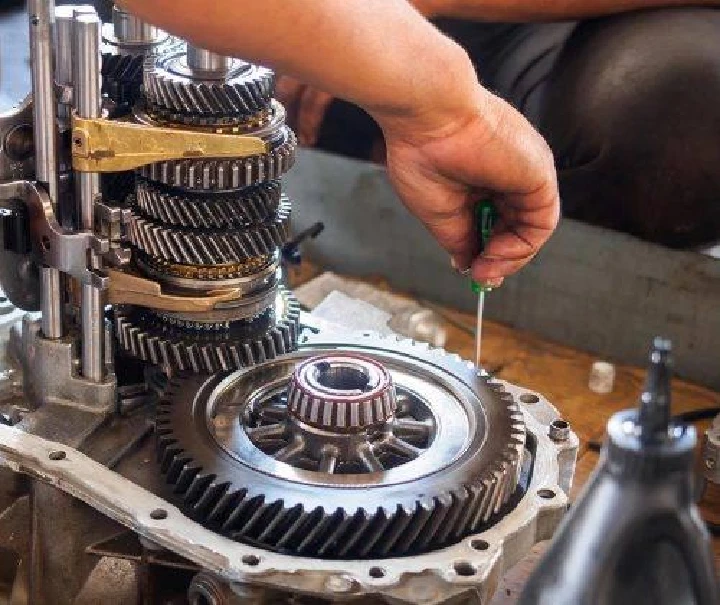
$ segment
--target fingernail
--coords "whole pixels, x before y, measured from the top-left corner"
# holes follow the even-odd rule
[[[454,271],[463,276],[468,276],[471,270],[471,266],[469,266],[465,268],[460,268],[454,258],[451,257],[451,267],[452,267]]]
[[[492,278],[485,280],[485,285],[488,287],[493,288],[497,288],[501,286],[504,280],[505,279],[501,277],[499,278]]]

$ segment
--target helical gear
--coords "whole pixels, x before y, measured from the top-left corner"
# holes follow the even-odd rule
[[[102,61],[101,65],[102,85],[102,93],[115,103],[116,109],[110,114],[114,117],[127,113],[142,96],[143,74],[145,61],[157,55],[169,52],[174,48],[179,48],[180,42],[177,38],[164,34],[156,41],[152,43],[142,44],[120,41],[115,37],[112,24],[106,24],[103,28]]]
[[[142,86],[144,55],[116,54],[109,52],[104,52],[102,56],[102,64],[101,73],[103,82],[101,91],[122,108],[132,107],[140,96],[140,91]]]
[[[245,227],[252,224],[262,223],[277,213],[281,196],[281,184],[275,181],[232,193],[205,195],[198,193],[188,195],[184,192],[168,189],[142,180],[137,183],[136,192],[136,200],[139,208],[146,217],[170,225],[203,229],[219,229]]]
[[[146,65],[144,76],[145,93],[151,109],[155,107],[181,115],[223,119],[231,118],[241,120],[268,108],[274,95],[275,79],[272,70],[234,59],[232,67],[218,79],[214,79],[194,73],[184,65],[185,51],[179,50],[159,57],[151,64]]]
[[[478,376],[476,369],[454,356],[412,342],[374,336],[303,345],[297,353],[231,376],[223,373],[214,378],[180,377],[172,380],[157,410],[158,459],[162,470],[190,517],[229,537],[271,550],[312,557],[360,559],[409,555],[442,548],[484,528],[503,510],[518,486],[525,439],[523,416],[510,393]],[[475,430],[460,453],[443,460],[424,460],[425,476],[413,470],[392,480],[402,466],[367,476],[343,475],[334,483],[332,474],[305,472],[299,481],[297,471],[282,474],[287,465],[249,449],[245,456],[227,447],[248,442],[234,415],[245,417],[248,398],[258,402],[258,386],[265,377],[274,385],[305,357],[328,353],[335,349],[373,357],[401,368],[406,363],[417,376],[427,375],[462,394],[462,405]],[[210,407],[221,421],[217,429],[228,433],[227,445],[221,445],[207,420]],[[435,450],[427,450],[422,456],[441,455],[443,443]],[[232,393],[232,399],[225,399],[224,392]],[[225,408],[234,414],[223,416]],[[261,467],[269,459],[273,464]]]
[[[140,176],[169,186],[187,189],[211,191],[237,189],[278,180],[282,176],[291,169],[295,161],[297,140],[293,132],[287,127],[282,127],[276,140],[270,142],[270,150],[265,154],[244,158],[218,159],[194,159],[170,160],[145,166],[139,169]]]
[[[277,303],[261,316],[252,321],[235,323],[218,329],[199,330],[191,331],[165,323],[150,312],[137,307],[117,307],[114,312],[114,323],[116,338],[121,349],[135,357],[153,364],[169,368],[176,372],[192,372],[200,374],[212,374],[225,370],[245,368],[295,350],[297,345],[299,306],[294,297],[284,289],[279,289]]]
[[[189,265],[218,265],[234,263],[250,258],[271,255],[289,239],[290,217],[290,201],[284,196],[277,213],[273,219],[263,223],[238,230],[206,229],[202,230],[190,228],[168,226],[162,223],[144,217],[137,208],[132,212],[128,226],[128,238],[131,243],[146,254],[172,262]]]

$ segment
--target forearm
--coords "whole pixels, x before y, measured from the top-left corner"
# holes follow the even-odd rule
[[[261,2],[229,0],[121,0],[120,4],[138,16],[209,50],[261,63],[363,107],[375,115],[422,115],[434,113],[438,102],[452,103],[452,95],[471,94],[478,87],[474,71],[463,50],[440,33],[404,0],[267,0]]]
[[[429,17],[451,17],[482,21],[526,22],[531,21],[552,21],[570,19],[579,19],[612,14],[641,9],[677,6],[720,6],[720,0],[411,0],[423,14]]]

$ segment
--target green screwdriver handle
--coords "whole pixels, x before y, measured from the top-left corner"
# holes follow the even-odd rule
[[[494,204],[489,200],[482,200],[476,204],[475,209],[476,230],[479,240],[479,253],[483,252],[492,234],[493,227],[497,219],[497,210]],[[472,281],[471,285],[473,292],[477,293],[484,292],[489,292],[493,288]]]

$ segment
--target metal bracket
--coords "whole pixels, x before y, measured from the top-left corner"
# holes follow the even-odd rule
[[[176,128],[159,128],[140,124],[102,119],[85,119],[72,115],[72,164],[74,170],[82,172],[116,172],[133,170],[145,165],[170,160],[189,158],[199,158],[248,157],[267,153],[267,144],[259,137],[221,134]]]
[[[236,300],[243,294],[239,288],[232,288],[205,293],[201,296],[183,296],[164,293],[159,283],[129,272],[109,269],[107,272],[110,279],[108,294],[108,304],[130,304],[149,307],[161,310],[177,312],[191,312],[210,311],[216,308],[219,303]]]
[[[96,229],[101,236],[109,239],[110,243],[110,251],[105,255],[105,259],[112,267],[120,267],[129,264],[132,258],[132,251],[128,248],[124,246],[122,226],[129,222],[131,215],[131,210],[128,208],[123,208],[115,206],[110,206],[101,202],[96,202],[94,207],[95,211],[95,221]]]
[[[76,232],[69,231],[60,226],[56,218],[54,210],[47,193],[31,181],[16,181],[0,184],[0,202],[19,199],[24,201],[28,210],[33,254],[40,264],[55,268],[74,277],[81,283],[104,289],[108,286],[108,278],[95,272],[88,268],[88,252],[94,252],[100,256],[110,252],[110,243],[108,239],[99,237],[92,233],[84,231]]]

